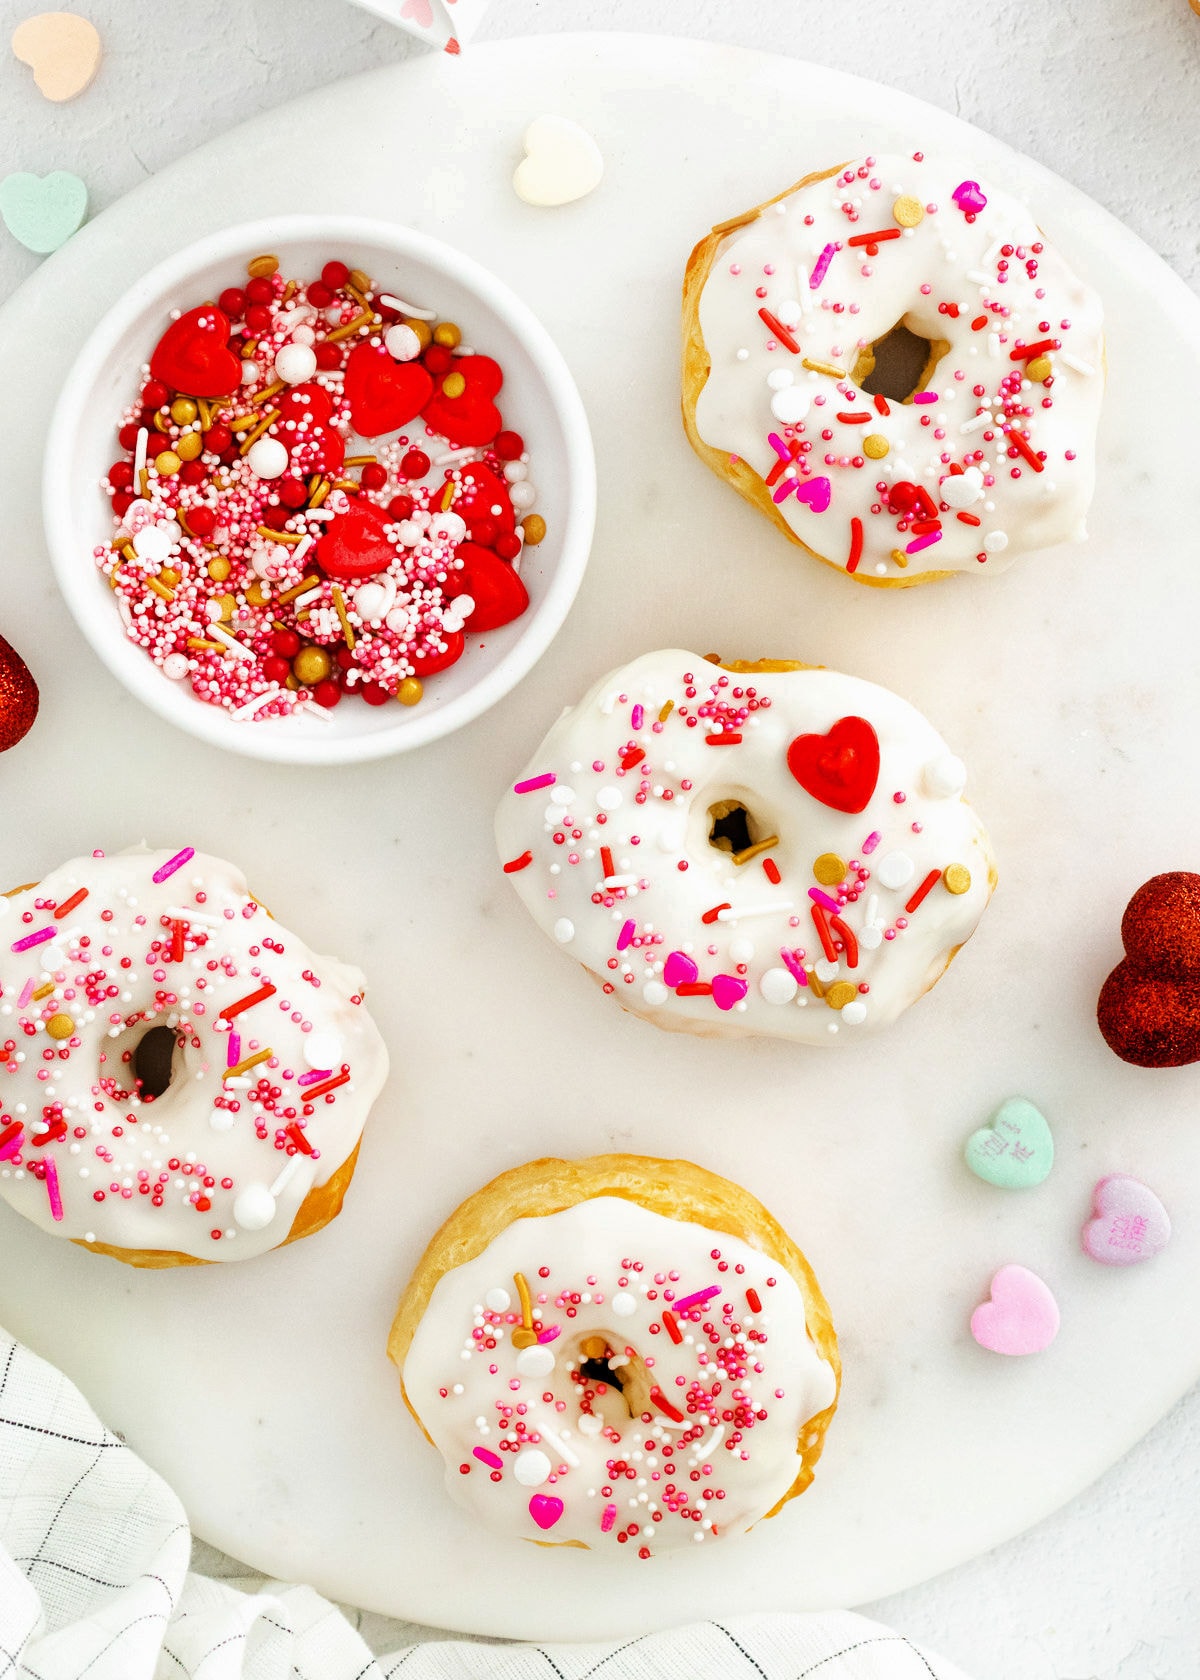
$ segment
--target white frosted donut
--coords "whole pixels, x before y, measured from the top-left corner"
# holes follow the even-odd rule
[[[886,1025],[933,984],[980,918],[996,879],[987,834],[962,795],[966,770],[926,719],[907,702],[875,684],[826,670],[719,667],[692,652],[669,650],[646,655],[600,680],[577,706],[565,712],[502,801],[495,826],[504,870],[539,925],[597,977],[622,1006],[666,1026],[706,1033],[764,1033],[814,1044],[845,1043]]]
[[[703,459],[814,554],[866,583],[909,584],[952,573],[1003,570],[1019,553],[1082,537],[1094,485],[1095,437],[1104,381],[1101,302],[1046,240],[1030,211],[989,176],[976,181],[968,164],[918,155],[869,157],[816,176],[708,236],[692,253],[685,284],[684,411],[690,439]],[[883,361],[876,370],[874,349],[900,324],[919,340],[911,372],[887,396]]]
[[[78,857],[0,902],[0,1196],[40,1227],[141,1266],[247,1259],[317,1229],[336,1214],[350,1178],[364,1119],[387,1074],[387,1051],[363,1002],[364,982],[359,971],[315,954],[257,903],[234,866],[189,848]],[[166,1029],[157,1078],[144,1062],[155,1029]]]
[[[445,1458],[448,1489],[488,1528],[530,1540],[609,1548],[642,1557],[743,1531],[808,1486],[834,1409],[840,1370],[835,1332],[816,1279],[796,1246],[749,1192],[690,1163],[607,1155],[579,1162],[541,1160],[505,1173],[463,1204],[435,1237],[402,1300],[389,1342],[410,1410]]]

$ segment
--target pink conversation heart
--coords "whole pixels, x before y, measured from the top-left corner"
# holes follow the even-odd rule
[[[547,1530],[554,1526],[562,1516],[564,1508],[563,1500],[557,1496],[538,1493],[532,1496],[529,1502],[529,1511],[534,1521],[540,1529]]]
[[[696,963],[684,953],[675,950],[667,957],[663,972],[663,982],[670,988],[675,988],[682,984],[690,984],[696,982],[698,971]]]
[[[971,1335],[985,1349],[1007,1355],[1023,1355],[1041,1351],[1052,1343],[1059,1329],[1060,1315],[1056,1300],[1047,1285],[1036,1274],[1016,1264],[1003,1267],[992,1278],[989,1300],[975,1309],[970,1322]]]
[[[1103,1177],[1095,1186],[1093,1203],[1095,1216],[1083,1227],[1082,1240],[1085,1253],[1099,1262],[1111,1265],[1129,1265],[1154,1256],[1166,1246],[1171,1234],[1170,1219],[1162,1203],[1146,1185],[1131,1177],[1118,1174]]]
[[[831,484],[828,477],[823,476],[804,481],[798,485],[795,493],[797,501],[807,505],[814,513],[822,513],[829,508],[831,497]]]
[[[747,995],[748,985],[744,979],[724,974],[717,974],[712,980],[712,992],[713,1000],[717,1007],[724,1011],[730,1010]]]
[[[415,22],[419,27],[427,29],[431,28],[433,23],[433,17],[430,0],[405,0],[400,14],[402,18]]]

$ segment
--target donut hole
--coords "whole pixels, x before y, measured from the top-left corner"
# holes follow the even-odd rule
[[[867,395],[879,395],[890,401],[905,404],[926,388],[938,363],[950,346],[947,340],[932,340],[914,331],[904,318],[880,337],[860,351],[851,374],[852,382]]]
[[[171,1085],[175,1070],[174,1064],[177,1039],[174,1029],[162,1024],[150,1027],[140,1038],[132,1050],[130,1060],[137,1097],[143,1101],[153,1101],[164,1095]]]
[[[651,1408],[650,1392],[652,1379],[643,1359],[619,1337],[591,1334],[579,1344],[577,1374],[581,1385],[596,1389],[593,1409],[614,1423],[638,1417]]]
[[[731,856],[734,863],[740,865],[778,844],[778,835],[764,833],[764,824],[756,818],[742,801],[733,797],[715,802],[708,809],[709,826],[708,841],[710,846]]]

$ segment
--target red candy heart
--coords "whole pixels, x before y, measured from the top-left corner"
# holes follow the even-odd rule
[[[501,387],[504,378],[500,366],[488,356],[474,355],[455,359],[454,366],[440,381],[437,391],[423,407],[423,416],[430,431],[442,436],[454,447],[480,447],[493,441],[502,427],[502,416],[491,400]],[[445,382],[459,374],[465,381],[465,388],[457,398],[445,395]]]
[[[383,349],[362,343],[351,352],[346,364],[344,388],[353,427],[362,437],[371,437],[398,430],[418,415],[429,401],[434,389],[432,377],[419,362],[397,362]]]
[[[289,449],[295,468],[301,475],[311,472],[338,473],[345,461],[345,444],[341,434],[328,424],[333,414],[333,401],[326,389],[314,383],[307,383],[290,388],[275,401],[280,417],[273,429]]]
[[[465,636],[460,632],[443,632],[439,639],[444,640],[446,646],[443,652],[434,651],[410,654],[410,660],[416,676],[421,677],[430,676],[447,668],[456,662],[462,655],[465,649]]]
[[[852,716],[839,719],[825,735],[808,734],[797,736],[788,747],[787,761],[790,772],[804,790],[824,805],[847,814],[859,813],[865,809],[875,789],[879,774],[880,758],[878,738],[871,724],[861,717]]]
[[[1100,1031],[1111,1049],[1124,1061],[1143,1067],[1172,1067],[1200,1061],[1200,874],[1172,871],[1152,878],[1139,888],[1128,903],[1120,928],[1127,957],[1107,976],[1098,999],[1097,1016]]]
[[[516,515],[511,503],[507,484],[491,469],[480,463],[469,463],[462,468],[460,484],[453,507],[471,529],[485,524],[492,529],[493,537],[515,533]]]
[[[204,305],[187,312],[169,326],[153,352],[150,362],[151,377],[161,381],[175,391],[195,397],[214,398],[230,394],[241,386],[241,360],[227,347],[232,325],[226,315],[213,305]]]
[[[444,593],[451,598],[469,594],[475,602],[475,608],[464,622],[473,633],[496,629],[520,616],[530,604],[528,594],[520,578],[510,565],[490,550],[471,542],[464,542],[457,547],[456,556],[463,567],[450,573],[444,586]]]
[[[396,551],[386,535],[388,521],[382,512],[371,503],[357,502],[345,513],[331,521],[316,546],[315,555],[318,564],[327,575],[342,581],[356,581],[378,575],[396,559]]]
[[[6,751],[17,744],[31,728],[38,712],[39,694],[36,683],[22,658],[4,638],[0,635],[0,752]]]

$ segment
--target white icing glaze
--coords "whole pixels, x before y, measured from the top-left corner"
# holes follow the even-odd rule
[[[402,1370],[406,1394],[445,1459],[450,1494],[489,1528],[523,1537],[655,1553],[746,1529],[781,1500],[797,1477],[799,1443],[806,1423],[833,1401],[837,1380],[808,1337],[801,1289],[778,1264],[737,1238],[657,1214],[619,1197],[600,1197],[544,1217],[514,1221],[476,1259],[441,1276],[413,1339]],[[612,1355],[648,1369],[625,1379],[644,1393],[650,1384],[681,1417],[673,1419],[651,1396],[646,1414],[633,1416],[616,1385],[580,1378],[584,1342],[602,1337]],[[528,1281],[537,1331],[554,1338],[521,1351],[511,1341],[523,1322],[516,1298],[506,1314],[484,1305],[491,1290],[511,1285],[518,1271]],[[664,1328],[663,1309],[709,1289],[711,1299],[677,1315],[678,1345]],[[532,1497],[562,1501],[561,1516],[543,1529],[529,1510]],[[553,1366],[529,1365],[532,1353],[553,1354]],[[752,1311],[746,1291],[755,1290],[762,1310]],[[684,1497],[699,1521],[677,1508]]]
[[[314,954],[249,895],[243,876],[229,863],[198,853],[164,874],[180,853],[139,849],[112,858],[96,855],[71,860],[15,899],[6,899],[0,943],[0,1135],[20,1127],[0,1149],[0,1196],[45,1230],[125,1248],[175,1251],[214,1261],[249,1258],[282,1243],[308,1190],[326,1183],[352,1152],[387,1070],[387,1052],[363,1001],[364,979],[356,969]],[[144,1033],[164,1024],[176,1032],[172,1081],[155,1101],[139,1099],[130,1060]],[[306,1051],[314,1042],[337,1057],[319,1070],[348,1080],[306,1102],[304,1090],[321,1092]],[[273,992],[227,1019],[220,1013],[267,986]],[[57,1176],[62,1218],[55,1217],[46,1162]],[[229,1075],[230,1064],[257,1056],[271,1052],[243,1074]],[[183,959],[176,960],[176,927],[182,927]],[[26,943],[49,928],[54,937]],[[55,911],[78,899],[63,917]]]
[[[1094,485],[1094,442],[1104,380],[1101,302],[1046,241],[1029,210],[988,178],[982,183],[983,209],[962,164],[891,155],[861,161],[789,195],[722,240],[702,292],[699,319],[712,370],[695,407],[697,427],[706,443],[740,457],[770,484],[777,506],[793,532],[814,551],[848,570],[856,545],[852,520],[862,522],[858,575],[908,579],[923,571],[999,571],[1022,552],[1081,537]],[[901,321],[917,336],[949,343],[919,400],[884,404],[851,382],[858,355]],[[1051,376],[1043,382],[1028,378],[1024,350],[1047,340]],[[799,478],[812,507],[796,499],[796,468],[780,470],[792,444],[800,445]],[[795,352],[759,317],[764,309],[783,325],[798,348]],[[917,487],[931,499],[914,512],[901,484]],[[901,228],[893,207],[903,198],[900,216],[924,212],[916,227]],[[1039,461],[1034,467],[1011,439],[1010,423]],[[849,244],[873,232],[891,235],[876,247]],[[870,437],[888,446],[880,459],[862,447]]]
[[[744,675],[727,672],[684,650],[654,652],[605,677],[557,722],[497,811],[497,841],[512,883],[545,932],[571,923],[570,953],[600,978],[624,1008],[700,1032],[764,1033],[814,1044],[844,1043],[891,1022],[939,975],[951,951],[971,935],[990,895],[990,846],[978,817],[959,796],[958,762],[929,722],[907,702],[877,685],[826,670]],[[789,746],[800,736],[824,736],[842,719],[866,719],[878,740],[881,767],[868,803],[858,814],[833,809],[804,788],[788,766]],[[743,804],[755,842],[777,836],[778,844],[741,864],[710,843],[711,807],[727,800]],[[905,908],[927,877],[954,864],[969,870],[969,887],[956,893],[938,879],[916,908]],[[830,962],[814,916],[815,894],[841,907]],[[847,865],[842,884],[817,882],[813,864],[832,855]],[[849,1014],[825,1001],[829,982],[863,991]],[[572,790],[569,804],[549,803],[546,786],[514,790],[549,776]],[[679,994],[678,979],[713,986],[713,994]],[[714,747],[711,737],[731,733],[741,741]],[[780,970],[806,980],[789,989]],[[619,802],[600,799],[605,789],[619,790]]]

